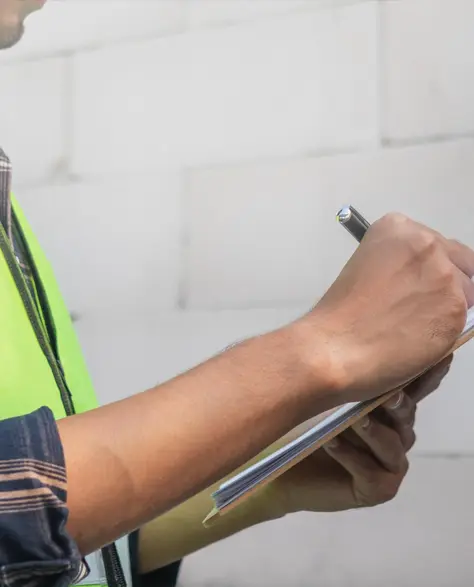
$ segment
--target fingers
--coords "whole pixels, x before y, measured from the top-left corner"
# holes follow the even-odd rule
[[[474,306],[474,284],[470,277],[461,272],[460,276],[463,289],[468,309]]]
[[[414,225],[423,230],[425,233],[433,235],[443,245],[448,256],[452,264],[454,265],[464,274],[470,279],[474,277],[474,250],[459,241],[455,239],[446,239],[441,233],[415,222]]]
[[[372,416],[367,416],[324,447],[327,453],[344,468],[353,479],[353,491],[358,505],[375,505],[391,499],[395,496],[402,481],[408,470],[408,460],[406,454],[415,442],[415,434],[413,428],[416,406],[414,401],[403,392],[392,398],[380,412],[390,424],[388,425]]]
[[[371,425],[369,434],[359,425],[354,426],[354,430],[349,430],[344,433],[347,439],[359,448],[365,444],[371,450],[375,449],[385,453],[384,443],[390,440],[385,430],[387,427],[393,429],[397,434],[405,452],[411,449],[416,439],[414,428],[416,409],[416,404],[437,389],[449,371],[454,356],[450,355],[433,368],[407,387],[405,391],[399,392],[374,412],[370,420]],[[380,458],[381,464],[387,464],[383,454],[375,452],[375,456]],[[382,436],[377,438],[378,433]]]
[[[405,392],[400,392],[386,402],[381,408],[385,413],[391,426],[398,436],[405,452],[411,450],[416,438],[414,428],[416,409],[416,403]]]
[[[374,416],[378,417],[384,423],[395,428],[403,437],[403,442],[405,447],[410,448],[407,443],[412,442],[412,435],[408,428],[413,427],[416,410],[416,404],[439,388],[440,384],[449,371],[453,360],[453,354],[450,355],[411,384],[402,392],[391,398],[383,405],[374,412]]]
[[[411,384],[405,389],[405,393],[412,399],[415,404],[419,402],[426,397],[439,388],[442,381],[449,372],[453,358],[452,354]]]
[[[388,414],[391,419],[402,426],[413,426],[415,420],[416,404],[403,390],[389,399],[382,407]]]
[[[374,506],[390,500],[395,497],[408,469],[408,463],[405,457],[398,471],[393,473],[384,468],[373,456],[357,447],[340,435],[339,437],[324,447],[326,452],[345,469],[352,479],[352,490],[357,506]]]
[[[356,446],[341,435],[326,444],[324,448],[330,455],[335,460],[356,480],[360,480],[373,477],[374,473],[381,469],[380,464],[376,462],[372,456],[367,452]]]
[[[445,244],[449,257],[453,264],[457,266],[470,280],[474,275],[474,251],[465,245],[456,240],[445,239]]]
[[[474,274],[474,252],[470,248],[456,240],[450,239],[443,239],[448,255],[452,263],[460,270],[462,285],[468,307],[469,308],[474,307],[474,284],[472,281]]]
[[[415,442],[414,424],[416,412],[416,403],[437,389],[443,379],[449,371],[453,357],[450,355],[408,387],[405,391],[395,395],[369,417],[344,432],[336,439],[324,447],[329,456],[339,463],[353,479],[353,490],[358,504],[368,506],[385,502],[395,496],[408,470],[407,452]]]
[[[406,390],[395,395],[379,408],[374,413],[370,418],[356,424],[352,429],[343,433],[344,438],[359,451],[372,453],[379,462],[390,471],[398,471],[406,466],[406,452],[410,450],[415,443],[416,437],[414,430],[417,403],[437,389],[443,379],[449,371],[452,361],[452,354],[413,383]]]
[[[441,241],[444,246],[448,257],[452,264],[458,268],[461,282],[468,308],[474,307],[474,284],[472,280],[474,276],[474,251],[469,247],[454,239],[447,239],[435,231],[427,229]]]
[[[364,418],[353,426],[354,431],[364,443],[375,459],[388,471],[396,474],[407,469],[407,462],[406,451],[413,445],[415,438],[412,424],[407,423],[413,416],[404,409],[405,415],[398,417],[396,426],[391,428],[368,416]]]

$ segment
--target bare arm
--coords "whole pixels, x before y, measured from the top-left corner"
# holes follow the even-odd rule
[[[248,340],[166,384],[129,399],[59,422],[68,473],[70,519],[68,526],[83,555],[148,522],[205,489],[247,461],[299,423],[343,402],[368,399],[402,385],[448,354],[465,323],[467,300],[474,300],[474,285],[467,277],[474,275],[474,252],[396,214],[374,223],[348,264],[314,310],[294,324],[269,334]]]
[[[305,398],[313,397],[313,411],[323,411],[338,401],[329,391],[329,385],[323,378],[325,371],[324,364],[316,372],[321,373],[321,380],[311,376],[300,361],[299,343],[291,326],[276,332],[252,339],[241,344],[162,386],[114,404],[60,421],[59,428],[64,447],[68,474],[70,517],[68,527],[84,554],[115,539],[176,506],[240,466],[304,419]]]

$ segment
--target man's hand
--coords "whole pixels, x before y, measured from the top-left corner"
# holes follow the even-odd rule
[[[368,399],[406,383],[443,358],[452,348],[465,324],[467,307],[474,303],[474,285],[470,279],[474,274],[474,251],[455,241],[449,241],[439,234],[403,216],[388,215],[372,225],[360,245],[335,282],[310,314],[301,321],[308,350],[307,360],[310,365],[312,356],[318,372],[322,370],[321,346],[327,372],[332,374],[335,387],[341,391],[341,402]]]
[[[379,505],[395,497],[408,470],[407,453],[415,442],[414,428],[416,403],[438,388],[449,369],[451,361],[449,357],[402,392],[389,400],[387,404],[376,410],[367,418],[342,434],[332,443],[314,453],[274,482],[266,497],[274,502],[275,516],[298,511],[308,511],[327,512]]]

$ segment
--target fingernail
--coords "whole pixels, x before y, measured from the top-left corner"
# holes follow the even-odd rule
[[[365,430],[368,428],[369,428],[371,422],[369,417],[367,416],[360,420],[358,424],[361,429]]]
[[[336,438],[334,438],[327,442],[325,446],[329,449],[334,449],[338,448],[339,444],[339,440]]]
[[[393,397],[389,399],[387,403],[387,407],[392,410],[394,410],[398,409],[401,405],[403,401],[404,397],[404,393],[403,392],[399,392]]]

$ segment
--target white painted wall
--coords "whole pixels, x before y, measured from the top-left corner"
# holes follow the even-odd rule
[[[23,43],[0,56],[0,141],[14,161],[16,191],[54,263],[71,310],[80,318],[77,325],[101,400],[112,401],[170,377],[242,337],[276,327],[310,306],[331,282],[355,245],[333,222],[339,205],[351,201],[371,219],[396,208],[474,246],[474,35],[474,2],[465,0],[50,0],[44,10],[30,18]],[[471,504],[474,487],[474,433],[469,410],[474,407],[471,385],[473,349],[462,349],[443,390],[420,410],[416,456],[406,485],[396,502],[369,512],[326,516],[302,516],[254,530],[188,559],[181,579],[185,587],[255,585],[258,570],[258,585],[336,587],[380,585],[375,570],[382,572],[386,587],[463,587],[474,578],[470,555],[474,521]]]

